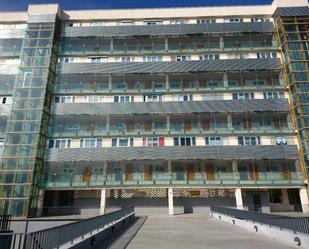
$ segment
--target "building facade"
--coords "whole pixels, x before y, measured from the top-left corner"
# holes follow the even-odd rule
[[[308,181],[308,158],[307,109],[309,10],[307,1],[275,0],[271,5],[156,9],[62,11],[58,5],[29,5],[27,12],[2,12],[0,16],[0,133],[1,140],[0,193],[0,213],[21,217],[61,214],[96,214],[133,205],[139,214],[190,212],[204,212],[212,205],[222,205],[263,212],[290,211],[309,212],[307,187]]]

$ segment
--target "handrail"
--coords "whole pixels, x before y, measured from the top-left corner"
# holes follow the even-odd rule
[[[55,227],[45,229],[34,232],[26,233],[10,233],[0,234],[0,243],[1,241],[1,237],[10,237],[10,246],[5,248],[31,249],[42,248],[47,249],[58,248],[67,243],[73,243],[74,240],[79,239],[84,239],[85,234],[92,234],[93,231],[98,231],[101,229],[106,228],[110,226],[116,222],[124,219],[130,216],[134,215],[134,207],[130,207],[128,208],[106,214],[75,222]]]
[[[297,232],[303,233],[305,234],[309,234],[309,217],[293,217],[278,215],[263,213],[251,211],[241,210],[230,208],[214,206],[210,206],[210,211],[213,213],[218,213],[240,219],[243,219],[278,227],[282,229],[283,228]]]

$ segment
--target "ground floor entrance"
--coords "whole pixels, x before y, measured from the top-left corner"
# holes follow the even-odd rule
[[[211,205],[216,206],[234,207],[251,211],[264,212],[309,212],[307,189],[297,188],[286,189],[224,188],[183,188],[179,187],[167,188],[141,188],[103,189],[60,190],[56,191],[45,191],[42,215],[68,215],[73,214],[92,215],[96,215],[116,210],[127,207],[134,206],[137,215],[168,214],[199,213],[207,213]]]

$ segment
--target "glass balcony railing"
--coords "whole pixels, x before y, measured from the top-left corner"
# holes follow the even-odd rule
[[[194,174],[188,174],[185,172],[161,172],[152,174],[140,173],[123,174],[121,173],[93,174],[58,174],[44,175],[43,178],[42,183],[45,188],[78,187],[112,186],[129,186],[158,185],[171,185],[175,184],[180,185],[262,185],[273,185],[277,186],[282,185],[303,185],[304,179],[301,172],[291,172],[287,177],[281,172],[261,172],[253,174],[249,172],[226,172],[222,173],[216,172],[217,173],[198,172]]]
[[[151,129],[147,130],[141,129],[129,129],[125,128],[121,129],[114,129],[106,130],[108,129],[85,130],[69,130],[65,131],[49,130],[49,137],[65,138],[84,137],[116,136],[126,135],[130,136],[149,135],[176,135],[189,134],[196,135],[200,134],[207,135],[211,135],[216,134],[223,135],[240,134],[238,135],[247,134],[292,134],[295,129],[287,127],[277,128],[253,127],[249,129],[239,128],[225,128],[210,128],[206,130],[201,128],[194,128],[188,129],[180,128],[168,129],[164,128],[158,129]]]

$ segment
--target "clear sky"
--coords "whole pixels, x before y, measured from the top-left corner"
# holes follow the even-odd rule
[[[273,0],[60,0],[56,1],[52,0],[0,0],[0,11],[26,11],[28,3],[59,3],[64,10],[79,9],[101,9],[134,8],[169,7],[175,7],[198,6],[213,6],[236,5],[247,5],[266,4],[270,4]]]

